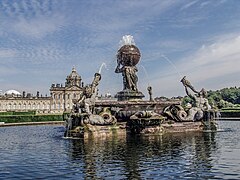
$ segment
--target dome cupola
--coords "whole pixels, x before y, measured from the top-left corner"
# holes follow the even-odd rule
[[[81,78],[79,74],[77,72],[74,66],[72,69],[72,71],[68,77],[67,75],[65,86],[66,84],[66,87],[76,86],[80,87],[81,82]]]

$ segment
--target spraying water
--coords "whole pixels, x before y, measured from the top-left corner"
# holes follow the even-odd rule
[[[179,72],[177,68],[168,57],[163,54],[161,54],[161,58],[162,57],[166,60],[167,60],[168,63],[172,65],[171,66],[175,69],[178,74],[178,75],[180,78],[181,80],[182,77]]]
[[[140,65],[142,68],[146,76],[146,78],[148,82],[148,87],[149,85],[149,77],[148,73],[146,69],[143,65],[140,64]]]
[[[107,68],[106,63],[103,62],[100,67],[99,70],[98,74],[99,73],[100,75],[103,67]]]

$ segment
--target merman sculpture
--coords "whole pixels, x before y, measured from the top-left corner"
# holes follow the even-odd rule
[[[204,116],[204,112],[207,111],[211,110],[211,106],[209,105],[207,97],[207,93],[205,89],[203,88],[202,87],[201,91],[197,91],[191,84],[189,80],[186,79],[186,76],[184,76],[181,81],[185,89],[187,95],[192,99],[193,103],[188,105],[188,107],[184,108],[180,105],[173,105],[166,107],[163,111],[163,113],[167,115],[176,121],[197,121],[202,120]]]

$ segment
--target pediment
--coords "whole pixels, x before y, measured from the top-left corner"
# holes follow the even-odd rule
[[[83,89],[81,88],[76,86],[70,86],[72,87],[67,87],[66,86],[65,91],[81,91]]]

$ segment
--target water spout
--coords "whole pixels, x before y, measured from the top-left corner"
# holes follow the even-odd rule
[[[107,68],[106,63],[103,62],[100,67],[98,72],[100,75],[103,67]]]
[[[121,38],[123,39],[119,42],[120,47],[124,46],[125,45],[135,45],[135,43],[132,35],[125,35]]]
[[[140,64],[140,65],[142,68],[145,74],[146,78],[148,82],[148,86],[150,86],[149,80],[149,76],[147,71],[145,67],[144,66]]]
[[[166,60],[167,60],[168,63],[175,69],[178,74],[178,75],[180,78],[181,80],[182,77],[179,72],[177,68],[173,63],[166,55],[162,54],[161,53],[161,57],[162,57]]]

